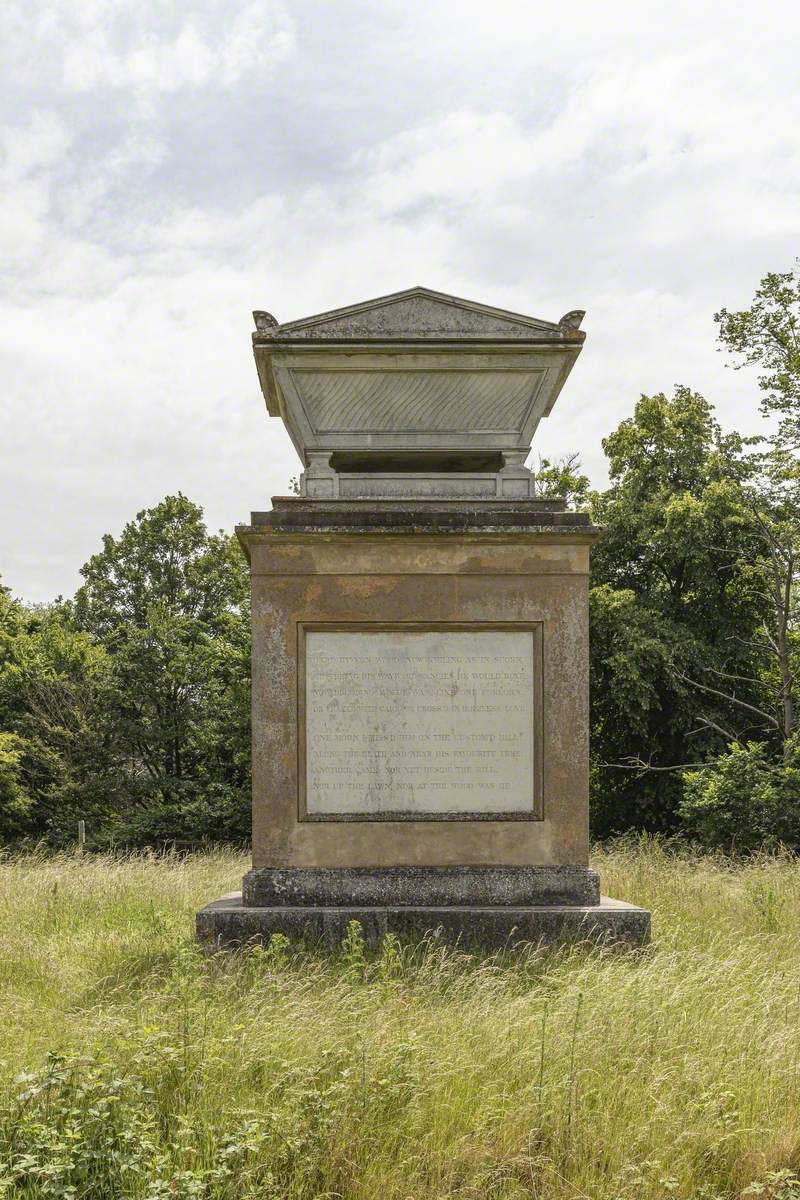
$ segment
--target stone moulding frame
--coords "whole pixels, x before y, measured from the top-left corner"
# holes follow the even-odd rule
[[[297,647],[297,688],[296,709],[297,733],[298,821],[302,823],[344,823],[407,822],[483,822],[542,821],[544,817],[544,651],[543,622],[418,622],[347,622],[343,621],[315,622],[299,621],[296,625]],[[533,640],[533,691],[532,702],[533,724],[533,793],[530,811],[494,812],[454,811],[445,813],[399,812],[365,813],[309,813],[307,807],[306,677],[306,634],[315,632],[389,633],[440,632],[447,633],[470,632],[530,632]]]

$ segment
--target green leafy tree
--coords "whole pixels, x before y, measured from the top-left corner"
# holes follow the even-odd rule
[[[777,415],[779,420],[778,439],[783,448],[800,449],[800,259],[792,272],[770,273],[763,278],[748,309],[732,312],[724,308],[715,315],[721,345],[736,357],[735,369],[757,364],[763,371],[758,381],[763,394],[761,404],[763,413]]]
[[[6,596],[0,596],[0,778],[0,837],[7,840],[25,837],[61,842],[74,840],[78,818],[87,819],[91,827],[99,828],[112,811],[114,784],[102,731],[103,694],[108,664],[104,649],[71,626],[67,609],[59,604],[28,609]]]
[[[800,560],[800,465],[796,454],[800,445],[800,271],[764,276],[749,309],[732,313],[724,309],[716,315],[720,345],[734,356],[736,367],[760,366],[761,412],[778,420],[747,454],[742,489],[751,536],[742,544],[741,561],[753,564],[754,554],[765,566],[751,583],[761,616],[748,644],[754,656],[754,668],[764,690],[765,729],[758,741],[732,737],[726,752],[685,776],[681,814],[685,831],[705,845],[739,853],[781,845],[800,850],[800,765],[797,682],[800,668],[800,637],[797,589]]]
[[[748,511],[769,566],[761,595],[764,616],[758,638],[766,677],[770,678],[777,714],[773,724],[784,743],[793,736],[797,723],[798,613],[797,588],[800,559],[800,464],[796,455],[800,445],[800,265],[793,272],[767,274],[762,280],[748,309],[732,313],[725,309],[716,314],[720,346],[732,354],[737,370],[752,364],[760,367],[761,409],[765,415],[778,416],[778,428],[759,439],[760,448],[750,456],[752,467],[746,489]]]
[[[179,493],[140,513],[117,538],[107,534],[102,549],[81,569],[85,580],[73,605],[76,624],[105,648],[110,660],[110,678],[105,694],[104,726],[120,784],[116,821],[117,835],[128,843],[168,839],[247,838],[249,830],[249,636],[247,573],[239,546],[225,533],[209,534],[199,507]]]
[[[603,442],[610,468],[611,488],[592,499],[592,515],[605,532],[593,553],[592,642],[593,821],[596,832],[604,834],[632,826],[669,830],[676,828],[681,787],[679,768],[722,750],[728,741],[761,736],[768,721],[764,684],[758,673],[759,651],[752,645],[761,620],[759,590],[764,585],[766,564],[762,546],[746,508],[741,482],[748,470],[740,437],[723,435],[706,400],[682,386],[672,396],[641,396],[633,415]]]
[[[787,743],[797,731],[797,683],[800,652],[797,587],[800,558],[800,479],[796,457],[773,445],[764,451],[751,454],[748,460],[749,472],[742,491],[753,536],[742,547],[743,561],[755,552],[765,565],[752,586],[760,605],[761,618],[751,643],[765,690],[765,715],[772,742]]]
[[[537,466],[533,470],[535,481],[535,494],[542,499],[555,498],[564,499],[569,507],[579,510],[585,508],[588,502],[590,487],[589,477],[582,473],[579,455],[575,453],[569,453],[557,459],[539,458]]]

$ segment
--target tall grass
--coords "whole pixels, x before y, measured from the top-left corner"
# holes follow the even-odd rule
[[[693,1200],[760,1195],[788,1200],[800,1192],[800,870],[790,859],[766,859],[743,866],[674,855],[658,844],[642,843],[596,853],[605,891],[653,909],[655,941],[645,952],[622,953],[585,947],[475,958],[430,943],[406,948],[390,939],[379,956],[366,955],[356,928],[339,954],[306,953],[277,939],[266,949],[204,959],[192,941],[193,911],[237,883],[247,863],[231,853],[180,859],[8,858],[0,867],[0,1197],[114,1197],[297,1198],[416,1200],[451,1197],[619,1200],[677,1197]]]

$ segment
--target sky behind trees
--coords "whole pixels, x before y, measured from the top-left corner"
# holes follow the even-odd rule
[[[0,68],[4,80],[0,140],[0,573],[16,594],[38,601],[75,590],[79,566],[138,510],[180,489],[205,507],[209,525],[229,528],[286,486],[299,465],[282,425],[266,417],[250,352],[251,308],[267,308],[281,321],[418,284],[555,320],[572,307],[586,308],[587,346],[552,416],[541,428],[533,448],[547,455],[577,450],[596,484],[605,478],[600,439],[631,411],[638,394],[689,384],[715,403],[723,425],[758,430],[756,373],[729,371],[715,346],[714,310],[746,306],[765,272],[789,270],[800,249],[800,91],[796,85],[799,20],[794,4],[572,3],[568,8],[525,2],[408,4],[387,0],[174,3],[133,0],[10,1],[0,17]]]

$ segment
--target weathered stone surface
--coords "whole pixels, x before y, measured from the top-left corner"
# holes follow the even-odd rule
[[[573,339],[585,313],[575,309],[555,323],[508,311],[417,286],[409,289],[282,324],[268,313],[254,313],[257,329],[253,337],[254,344],[301,339],[320,341],[357,340],[445,340],[449,341],[530,340],[552,343]]]
[[[387,472],[355,473],[338,473],[321,481],[306,474],[304,493],[309,497],[330,498],[378,499],[412,497],[433,497],[471,499],[480,498],[488,499],[529,498],[535,495],[535,479],[529,471],[521,478],[506,478],[499,472],[472,473],[420,472],[391,473]]]
[[[599,532],[591,523],[588,513],[567,512],[562,500],[520,499],[511,501],[449,500],[445,498],[425,499],[371,499],[344,498],[327,500],[282,496],[273,498],[273,508],[267,512],[251,513],[251,524],[237,526],[237,534],[248,557],[250,534],[262,531],[307,533],[324,532],[382,533],[489,534],[502,531],[594,540]]]
[[[481,528],[486,510],[476,512],[474,532],[438,531],[439,512],[447,522],[453,509],[436,501],[399,506],[409,531],[388,534],[368,526],[340,532],[325,523],[333,520],[333,504],[299,502],[302,525],[292,530],[257,524],[239,532],[251,559],[253,632],[253,854],[255,867],[534,866],[547,864],[586,866],[588,861],[588,554],[596,531],[581,522],[556,533],[533,528]],[[304,632],[355,625],[369,629],[542,628],[545,699],[540,716],[542,804],[528,819],[506,820],[475,814],[463,820],[409,819],[310,821],[302,806],[303,739],[305,735]],[[527,520],[566,514],[524,505]],[[378,519],[355,507],[363,521]]]
[[[540,807],[537,736],[541,688],[541,629],[384,629],[351,628],[310,630],[305,633],[305,736],[303,740],[304,813],[307,819],[379,817],[459,818],[469,815],[537,814]]]
[[[254,869],[245,876],[243,883],[243,904],[253,906],[393,907],[400,906],[524,906],[549,904],[596,906],[600,901],[599,880],[596,872],[580,866],[460,867],[333,868]]]
[[[279,326],[268,314],[258,313],[253,345],[259,377],[270,414],[283,419],[306,469],[300,480],[302,494],[323,499],[343,495],[448,495],[504,498],[532,496],[533,480],[523,464],[539,421],[548,415],[581,349],[585,335],[578,328],[582,314],[576,310],[557,323],[507,312],[420,287]],[[483,454],[493,450],[501,459],[502,469],[449,479],[441,465],[454,454]],[[395,472],[389,464],[398,454],[428,454],[427,471]],[[370,461],[371,478],[347,468],[346,457]]]
[[[197,938],[208,952],[250,943],[265,943],[276,932],[295,940],[337,947],[347,933],[350,920],[359,921],[367,944],[375,947],[388,932],[407,938],[418,938],[435,932],[446,943],[471,948],[493,950],[531,944],[549,944],[567,941],[584,941],[612,945],[639,946],[650,940],[650,915],[646,910],[604,897],[597,906],[447,906],[252,907],[241,904],[241,894],[233,893],[207,906],[196,915]]]
[[[197,934],[210,949],[281,933],[336,944],[356,918],[371,943],[390,931],[414,937],[437,929],[446,940],[487,947],[586,938],[638,944],[649,937],[649,913],[599,896],[597,876],[588,869],[588,553],[599,531],[560,501],[539,499],[525,463],[534,430],[550,410],[583,345],[580,310],[550,323],[416,288],[281,326],[269,313],[256,312],[255,358],[270,414],[282,417],[305,466],[299,497],[275,497],[270,513],[257,513],[237,533],[250,564],[252,585],[253,863],[241,896],[227,897],[198,913]]]

